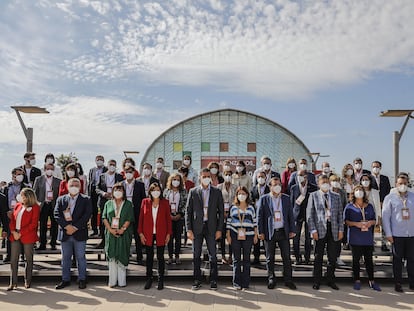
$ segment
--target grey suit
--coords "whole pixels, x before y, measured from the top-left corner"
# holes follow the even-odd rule
[[[326,217],[326,211],[324,193],[321,191],[317,191],[310,194],[306,214],[310,234],[317,232],[318,234],[318,239],[315,244],[314,278],[316,284],[320,284],[322,277],[322,267],[324,251],[326,245],[327,249],[328,260],[327,267],[327,276],[328,282],[334,282],[335,275],[334,275],[338,251],[338,247],[340,247],[339,232],[343,232],[344,228],[343,221],[343,207],[341,201],[340,195],[331,191],[328,192],[328,204],[330,211],[330,222]]]
[[[45,249],[47,241],[47,227],[48,217],[51,221],[51,226],[50,231],[51,241],[50,243],[52,247],[56,247],[56,242],[58,231],[58,226],[53,214],[55,203],[59,193],[59,187],[61,179],[54,177],[52,179],[51,186],[53,193],[53,200],[48,200],[46,196],[46,185],[47,179],[45,175],[43,175],[36,178],[34,184],[33,188],[36,194],[37,200],[39,201],[41,209],[40,214],[40,229],[39,227],[40,235],[40,249]]]
[[[217,263],[216,252],[215,233],[218,231],[222,232],[224,224],[224,209],[222,195],[221,191],[210,185],[209,190],[209,194],[207,214],[207,221],[204,222],[203,198],[202,187],[196,187],[190,190],[187,202],[185,218],[187,231],[192,231],[194,235],[193,248],[194,278],[199,281],[201,280],[201,256],[203,240],[206,239],[210,262],[210,273],[211,281],[217,281]]]

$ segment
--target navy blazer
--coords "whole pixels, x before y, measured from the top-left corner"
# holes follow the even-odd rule
[[[375,185],[377,190],[379,190],[380,200],[381,204],[383,202],[385,197],[390,193],[391,189],[391,187],[390,182],[388,177],[384,175],[380,175],[380,184],[378,185],[377,183],[374,175],[372,175],[373,185],[373,189]]]
[[[289,193],[286,194],[290,194],[290,190],[291,190],[292,186],[296,184],[297,182],[297,175],[298,171],[294,171],[290,176],[290,179],[289,179],[287,191],[289,192]],[[314,173],[310,171],[307,171],[307,179],[308,183],[309,183],[317,185],[317,181]]]
[[[134,180],[134,187],[132,195],[132,202],[134,214],[134,219],[135,217],[136,224],[138,224],[138,220],[139,218],[142,200],[146,198],[145,188],[144,183],[138,180]],[[126,189],[126,180],[122,182],[125,189]]]
[[[96,192],[98,195],[98,205],[102,212],[106,203],[108,199],[104,197],[104,195],[107,191],[106,178],[105,180],[106,173],[104,173],[100,175],[99,185],[96,185]],[[122,175],[118,173],[115,173],[115,178],[114,182],[115,184],[123,181],[124,179]]]
[[[290,196],[291,204],[293,208],[293,213],[295,221],[298,221],[298,216],[302,216],[300,220],[306,220],[306,210],[310,193],[317,191],[318,189],[317,185],[308,182],[307,185],[307,191],[305,197],[305,198],[299,206],[296,202],[297,198],[301,195],[300,189],[298,184],[293,185],[290,190]]]
[[[41,176],[41,171],[39,168],[32,166],[30,173],[30,180],[28,180],[28,176],[26,174],[26,169],[24,165],[23,165],[19,168],[22,168],[24,172],[24,176],[23,183],[26,185],[28,185],[30,182],[32,186],[32,189],[36,178],[40,176]]]
[[[270,192],[269,194],[263,195],[259,200],[257,204],[257,220],[258,234],[265,234],[265,240],[271,240],[273,236],[274,232],[274,213],[272,203],[272,197]],[[295,223],[293,215],[293,211],[291,205],[289,196],[285,194],[281,194],[283,219],[286,238],[289,239],[289,233],[296,232]]]
[[[57,200],[56,205],[54,211],[54,216],[59,226],[58,239],[60,241],[66,241],[69,237],[66,233],[65,227],[70,224],[78,229],[72,236],[78,241],[86,241],[88,238],[88,223],[92,213],[92,206],[89,197],[83,194],[79,194],[73,211],[72,218],[70,222],[66,221],[64,216],[63,211],[67,209],[70,197],[68,193],[67,195],[60,196]]]

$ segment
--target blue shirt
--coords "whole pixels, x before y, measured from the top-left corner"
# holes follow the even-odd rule
[[[272,200],[273,221],[273,228],[276,229],[280,229],[284,227],[283,215],[282,200],[282,196],[275,197],[271,195],[270,196],[270,197]],[[280,212],[280,221],[276,221],[275,216],[276,211]]]
[[[240,210],[237,206],[233,205],[229,211],[229,215],[227,219],[227,224],[226,229],[238,233],[238,229],[244,228],[246,236],[254,236],[254,230],[256,226],[256,216],[254,207],[250,205],[246,208],[246,211]],[[244,221],[241,224],[241,218]]]
[[[367,231],[363,231],[357,227],[353,226],[348,228],[348,241],[350,245],[369,246],[374,244],[374,226],[371,226]],[[352,203],[348,203],[344,211],[344,221],[359,222],[363,221],[362,213],[362,209],[358,208]],[[374,207],[369,203],[365,209],[365,220],[368,221],[375,220],[376,216]]]
[[[387,237],[414,237],[414,193],[408,191],[405,198],[401,197],[399,193],[391,193],[384,198],[382,213],[382,218],[383,228]],[[403,199],[407,199],[406,206],[409,211],[409,219],[403,219],[402,215],[403,203]]]

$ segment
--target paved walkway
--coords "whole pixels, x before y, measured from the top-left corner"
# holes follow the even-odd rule
[[[105,279],[94,279],[90,281],[86,290],[79,290],[74,283],[66,289],[58,291],[54,289],[56,278],[47,281],[43,279],[35,282],[33,288],[27,290],[21,287],[12,292],[6,292],[7,279],[3,277],[0,281],[0,310],[86,310],[90,311],[95,310],[159,310],[163,309],[184,311],[189,310],[203,311],[210,310],[304,310],[414,310],[414,291],[409,291],[406,285],[406,292],[401,294],[394,292],[392,283],[381,284],[383,292],[375,292],[366,286],[358,292],[352,289],[350,282],[339,282],[340,291],[334,291],[323,285],[320,291],[313,290],[309,282],[297,282],[298,290],[293,291],[283,287],[279,287],[269,291],[262,280],[255,280],[248,291],[239,291],[233,290],[228,279],[221,280],[218,291],[211,291],[206,283],[201,290],[195,292],[191,290],[191,279],[179,280],[166,279],[166,287],[163,291],[159,291],[155,288],[148,290],[143,290],[144,280],[131,279],[126,288],[107,288]]]

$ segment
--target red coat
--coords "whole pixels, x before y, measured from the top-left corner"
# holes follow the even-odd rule
[[[32,206],[32,209],[29,211],[25,211],[22,216],[21,223],[21,227],[20,231],[21,237],[20,239],[21,243],[26,244],[34,243],[38,241],[38,236],[37,232],[38,230],[38,225],[40,214],[40,208],[37,204]],[[15,208],[11,217],[9,227],[11,232],[16,230],[16,220],[20,210],[25,207],[19,202],[15,207]],[[11,233],[10,238],[11,242],[15,241],[13,236]]]
[[[156,226],[156,236],[157,246],[164,246],[167,234],[171,236],[172,232],[172,224],[170,212],[170,208],[168,200],[164,199],[160,199],[159,208],[158,207]],[[138,234],[143,233],[145,237],[147,246],[153,245],[153,227],[152,206],[152,202],[150,198],[145,198],[142,202],[140,212],[138,228]]]

